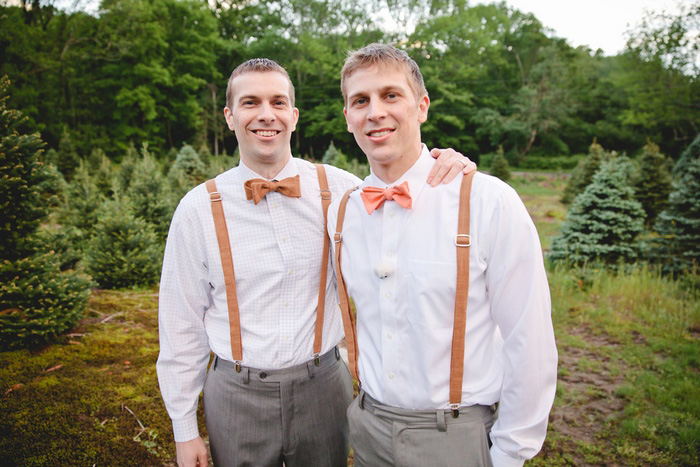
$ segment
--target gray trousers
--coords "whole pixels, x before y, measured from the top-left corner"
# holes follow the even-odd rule
[[[422,467],[427,466],[492,467],[492,462],[489,450],[488,434],[495,420],[495,406],[473,406],[461,408],[459,417],[453,418],[450,410],[408,410],[382,405],[361,390],[358,396],[349,407],[348,412],[351,442],[354,453],[354,466],[359,467],[394,466],[407,467],[411,466]]]
[[[349,449],[349,437],[346,411],[352,399],[352,379],[336,348],[323,355],[319,367],[312,361],[283,370],[262,370],[244,367],[238,373],[231,362],[216,358],[212,364],[204,386],[203,399],[206,423],[214,465],[218,467],[241,466],[279,466],[296,467],[331,466],[346,467]]]

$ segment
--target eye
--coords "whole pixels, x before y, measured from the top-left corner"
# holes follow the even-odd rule
[[[252,100],[246,100],[242,102],[243,107],[244,106],[251,106],[255,104],[256,103]]]
[[[354,102],[354,104],[359,106],[364,105],[368,102],[368,99],[367,99],[363,97],[359,97],[361,98],[357,98]]]
[[[286,102],[282,100],[278,100],[274,102],[274,105],[279,107],[287,105],[286,104]]]
[[[389,93],[388,92],[387,97],[389,100],[393,100],[397,98],[399,96],[395,93]]]

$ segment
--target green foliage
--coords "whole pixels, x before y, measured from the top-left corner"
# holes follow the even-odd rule
[[[86,237],[90,235],[98,219],[98,210],[105,198],[99,189],[86,164],[81,161],[75,173],[72,181],[68,183],[64,191],[64,199],[58,211],[58,221],[64,225],[77,228],[81,233],[81,235]]]
[[[644,212],[639,202],[634,199],[634,190],[628,185],[625,164],[615,160],[603,163],[588,187],[576,197],[561,227],[561,233],[552,240],[550,258],[555,261],[560,261],[580,265],[588,263],[603,263],[608,267],[614,268],[620,263],[629,263],[638,261],[638,248],[635,242],[636,236],[643,231]]]
[[[674,177],[678,177],[687,171],[688,167],[696,160],[700,158],[700,134],[699,132],[691,143],[681,154],[672,171]]]
[[[0,207],[3,213],[3,221],[0,225],[0,349],[31,346],[46,342],[75,325],[80,318],[86,303],[88,281],[74,273],[61,271],[61,256],[48,249],[37,232],[40,223],[46,220],[51,199],[48,189],[54,189],[57,179],[55,173],[45,167],[39,159],[43,143],[37,134],[24,134],[20,127],[24,120],[19,112],[8,108],[7,78],[3,78],[0,84]]]
[[[179,151],[175,160],[168,173],[168,178],[178,200],[192,188],[206,180],[206,167],[200,158],[198,153],[192,146],[185,144]]]
[[[130,201],[129,205],[134,215],[146,221],[152,227],[160,242],[164,244],[168,231],[169,225],[177,203],[167,178],[162,174],[160,166],[156,160],[148,151],[144,149],[142,157],[134,166],[133,178],[125,194]]]
[[[700,156],[695,145],[695,155],[690,152],[691,147],[700,141],[699,136],[681,159],[677,162],[677,166],[683,164],[682,170],[673,170],[677,174],[673,184],[673,190],[669,197],[668,208],[659,215],[653,229],[660,235],[654,241],[656,247],[652,253],[654,260],[660,262],[665,272],[675,274],[691,272],[696,273],[700,260]]]
[[[321,161],[322,163],[331,165],[354,174],[360,178],[366,177],[370,172],[369,165],[360,163],[356,158],[349,161],[347,157],[343,152],[336,148],[333,142],[331,143],[325,152]]]
[[[70,180],[74,173],[80,163],[81,159],[77,152],[72,140],[70,133],[67,127],[64,127],[64,130],[60,140],[55,162],[58,169],[66,180]]]
[[[490,174],[501,179],[506,183],[511,177],[510,168],[507,160],[505,157],[502,146],[499,147],[494,157],[490,167]]]
[[[668,203],[668,198],[671,191],[671,185],[672,181],[669,169],[668,159],[661,153],[658,146],[649,141],[644,148],[644,152],[639,162],[639,167],[634,181],[635,195],[636,199],[641,203],[646,213],[645,226],[648,228],[652,226],[659,213],[664,210]]]
[[[602,163],[611,158],[611,154],[605,150],[594,140],[589,149],[588,156],[580,161],[572,173],[571,177],[564,191],[562,198],[562,203],[566,204],[570,204],[579,193],[583,192],[586,187],[591,183],[594,175],[599,169]]]
[[[94,228],[94,233],[88,242],[84,259],[86,269],[99,286],[108,289],[152,285],[158,281],[162,261],[163,249],[152,226],[143,219],[133,214],[134,209],[126,198],[117,197],[104,203],[98,212],[98,221]]]
[[[0,263],[0,330],[0,350],[39,345],[51,340],[62,333],[73,328],[82,316],[82,312],[87,302],[88,292],[88,282],[83,278],[73,273],[61,273],[59,257],[53,252],[30,256],[12,261],[3,258]]]

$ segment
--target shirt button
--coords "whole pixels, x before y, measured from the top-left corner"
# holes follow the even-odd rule
[[[389,252],[386,253],[386,256],[390,258],[391,257],[393,256],[393,253],[389,251]]]
[[[389,333],[386,335],[387,339],[391,340],[393,337],[394,336],[390,333]]]
[[[385,296],[388,300],[391,296],[391,293],[386,293]]]
[[[390,379],[394,379],[395,375],[394,373],[389,373],[389,375],[388,375]],[[261,376],[262,378],[262,375]]]
[[[287,275],[292,275],[292,270],[291,269],[287,271]]]
[[[391,218],[395,217],[395,213],[396,212],[392,211],[389,213],[389,217]]]
[[[284,237],[281,237],[281,241],[284,242],[286,242],[286,236],[282,236]]]
[[[285,302],[284,305],[285,308],[289,307],[289,302]]]
[[[273,208],[277,208],[278,206],[277,202],[274,202],[273,204]]]

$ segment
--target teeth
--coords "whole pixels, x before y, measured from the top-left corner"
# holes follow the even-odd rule
[[[383,130],[385,131],[371,132],[370,131],[370,136],[375,137],[380,137],[385,135],[391,133],[391,130]]]
[[[265,137],[269,137],[274,136],[278,133],[276,131],[264,130],[259,130],[255,132],[260,136]]]

